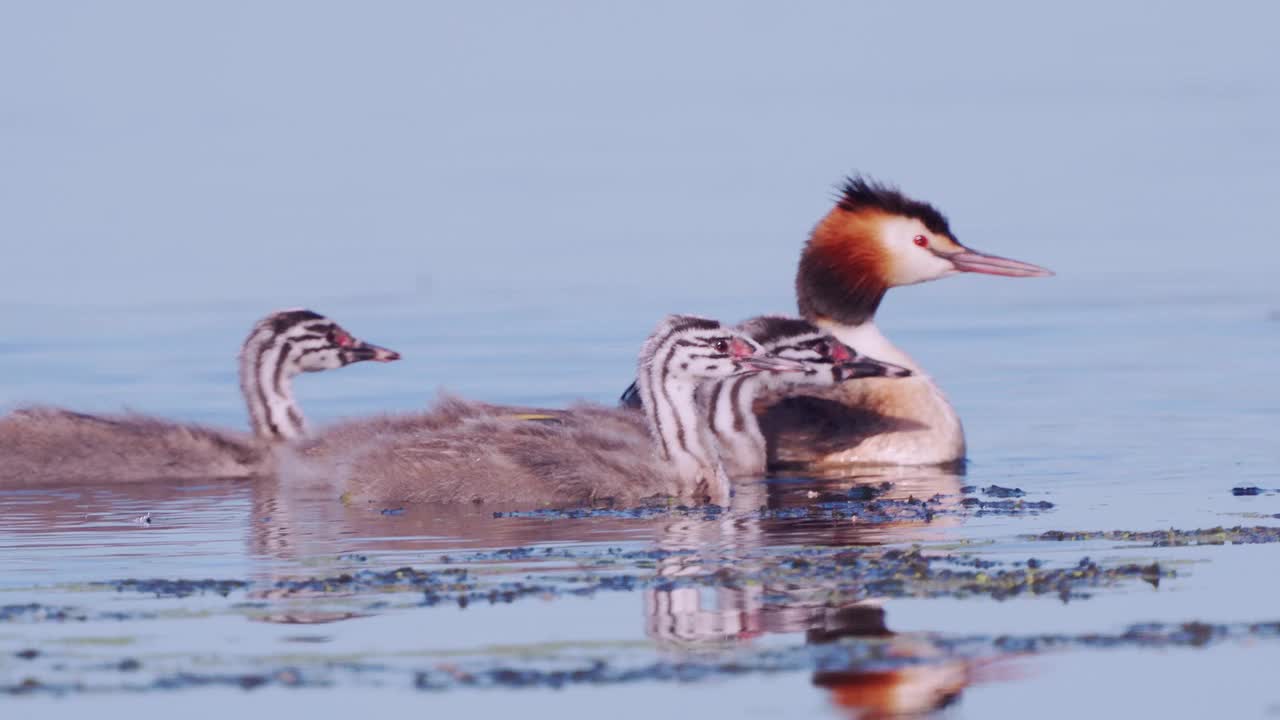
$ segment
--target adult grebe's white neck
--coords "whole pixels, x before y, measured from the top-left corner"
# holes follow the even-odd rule
[[[872,378],[843,384],[823,395],[857,412],[859,420],[849,433],[848,445],[842,450],[825,453],[824,461],[834,463],[935,464],[963,459],[965,451],[964,434],[960,419],[943,392],[917,362],[885,337],[872,320],[855,325],[842,325],[822,321],[816,322],[842,342],[869,356],[909,368],[914,374],[910,377],[894,379]],[[795,448],[789,448],[778,456],[787,460]]]
[[[818,319],[814,324],[829,332],[844,344],[850,346],[860,353],[876,359],[906,367],[918,375],[925,374],[924,370],[904,351],[893,344],[879,329],[874,320],[873,316],[863,322],[855,325],[844,325],[828,319]]]

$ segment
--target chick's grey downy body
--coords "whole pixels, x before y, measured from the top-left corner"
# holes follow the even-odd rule
[[[180,479],[249,477],[263,467],[267,457],[266,446],[248,434],[191,424],[174,423],[141,415],[125,414],[109,416],[89,415],[56,408],[34,407],[16,411],[0,419],[0,487],[105,481],[126,482],[162,478]]]
[[[629,504],[655,496],[680,494],[667,463],[656,454],[642,415],[599,406],[581,405],[570,407],[556,420],[532,421],[517,418],[508,413],[458,401],[446,401],[427,417],[439,414],[461,416],[434,429],[430,422],[412,421],[397,423],[393,417],[372,440],[361,430],[350,433],[357,445],[346,452],[335,449],[347,439],[323,436],[315,446],[299,448],[303,458],[310,452],[335,458],[348,502],[447,503],[485,503],[538,508],[550,504],[591,504],[608,499]]]
[[[452,425],[425,427],[406,420],[397,432],[395,418],[386,418],[382,430],[390,431],[366,444],[357,442],[334,457],[333,445],[342,443],[342,433],[356,440],[369,435],[357,426],[339,431],[337,438],[321,437],[313,447],[304,444],[281,465],[298,476],[338,483],[349,502],[480,502],[531,507],[593,503],[608,499],[627,504],[658,495],[727,500],[727,479],[717,459],[703,412],[694,395],[699,383],[757,370],[751,364],[767,365],[756,344],[710,320],[675,315],[662,323],[645,344],[640,361],[641,390],[654,399],[645,415],[594,405],[580,405],[550,414],[546,421],[513,418],[511,409],[447,400],[426,417],[451,418]],[[322,462],[308,462],[309,451],[323,458]]]

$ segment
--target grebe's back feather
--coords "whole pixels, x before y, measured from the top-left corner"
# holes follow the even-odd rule
[[[35,407],[17,410],[0,419],[0,488],[103,481],[124,482],[153,480],[162,478],[179,480],[250,477],[266,470],[267,446],[253,436],[194,424],[174,423],[138,414],[92,415],[55,408]]]
[[[297,438],[305,432],[305,419],[293,396],[291,379],[299,373],[333,369],[364,360],[387,361],[398,359],[397,353],[357,340],[331,320],[309,310],[291,309],[272,313],[256,323],[240,349],[241,390],[255,431],[254,435],[134,414],[98,415],[45,407],[26,408],[0,417],[0,487],[92,482],[130,482],[150,480],[241,478],[267,474],[273,471],[271,446]]]

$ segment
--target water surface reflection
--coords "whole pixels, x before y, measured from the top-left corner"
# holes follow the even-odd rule
[[[508,508],[488,506],[353,507],[267,481],[254,486],[249,532],[257,586],[271,588],[291,579],[367,567],[366,561],[343,563],[353,553],[378,555],[380,564],[439,565],[462,551],[515,547],[561,547],[610,545],[657,550],[652,563],[633,562],[619,571],[646,575],[640,623],[644,634],[674,663],[687,656],[732,653],[762,642],[767,635],[790,635],[793,641],[819,645],[848,637],[889,643],[899,660],[919,657],[920,667],[859,671],[835,667],[814,673],[813,684],[827,691],[837,705],[854,708],[870,717],[942,706],[959,693],[967,678],[966,662],[944,661],[930,645],[897,640],[884,624],[884,612],[875,599],[847,599],[848,579],[816,572],[791,574],[783,585],[763,581],[765,567],[801,547],[859,548],[947,539],[948,529],[963,521],[958,509],[962,476],[955,470],[919,469],[833,473],[820,478],[791,477],[739,484],[730,507],[716,514],[658,512],[646,517],[616,517],[607,513],[577,518],[494,517]],[[788,511],[852,497],[874,498],[886,502],[938,497],[934,516],[873,523],[857,517],[821,517]],[[273,601],[272,611],[255,619],[281,623],[330,623],[364,616],[314,607],[317,598],[291,587],[288,591],[265,590],[253,597]],[[556,572],[535,555],[517,571]],[[320,593],[323,606],[336,600],[331,590]]]
[[[894,598],[1079,597],[1112,583],[1161,580],[1160,567],[1084,565],[1055,574],[1027,561],[992,560],[953,550],[975,512],[961,473],[938,469],[858,470],[817,477],[789,476],[740,485],[729,508],[600,508],[554,513],[475,505],[389,507],[345,505],[331,496],[270,481],[176,485],[128,485],[0,494],[0,511],[7,518],[2,573],[17,598],[71,609],[16,617],[78,618],[95,651],[46,649],[24,666],[43,687],[79,692],[76,677],[94,677],[105,690],[122,688],[111,668],[130,667],[129,681],[169,688],[205,684],[313,686],[388,684],[426,689],[628,683],[756,674],[803,673],[828,705],[857,718],[913,715],[946,706],[984,677],[991,661],[1015,653],[986,636],[948,636],[890,629]],[[124,632],[130,655],[122,659],[111,649]],[[964,627],[961,616],[952,613],[952,633]],[[163,617],[163,643],[152,628]]]

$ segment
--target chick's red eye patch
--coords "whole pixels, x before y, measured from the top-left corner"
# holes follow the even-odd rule
[[[729,350],[730,354],[736,358],[744,358],[753,356],[756,352],[754,347],[740,338],[733,338],[730,343]]]

